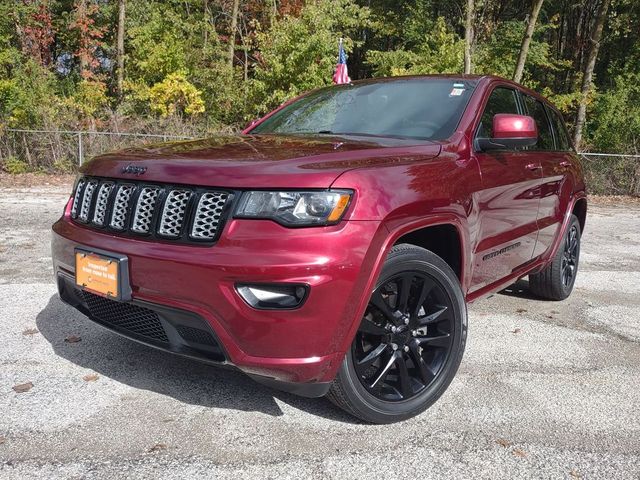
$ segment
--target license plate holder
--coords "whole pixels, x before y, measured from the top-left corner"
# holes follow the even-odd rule
[[[81,289],[113,300],[122,301],[131,300],[131,291],[128,274],[128,260],[126,256],[111,253],[95,249],[76,248],[74,252],[75,260],[75,283]]]

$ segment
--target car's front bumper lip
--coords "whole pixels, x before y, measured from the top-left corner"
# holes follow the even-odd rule
[[[210,248],[187,246],[121,238],[77,226],[64,217],[53,226],[52,251],[55,273],[73,275],[74,267],[73,250],[78,247],[93,248],[127,255],[133,300],[189,312],[202,318],[211,328],[225,353],[225,362],[233,364],[246,373],[293,384],[289,391],[296,390],[299,383],[325,383],[331,381],[344,356],[342,346],[357,314],[357,308],[374,264],[369,255],[378,251],[370,243],[383,227],[377,222],[345,222],[338,226],[324,228],[321,235],[317,229],[287,229],[268,221],[230,221],[217,245]],[[237,282],[274,283],[304,283],[310,286],[310,293],[303,306],[293,310],[256,310],[244,302],[235,289]]]
[[[97,324],[127,338],[148,346],[219,367],[238,370],[235,365],[228,360],[222,346],[205,320],[194,313],[136,300],[127,302],[123,305],[134,306],[156,314],[169,334],[167,342],[157,340],[146,335],[142,335],[107,321],[102,317],[95,314],[87,303],[82,293],[75,284],[73,277],[60,272],[57,276],[58,291],[61,299],[66,303],[76,308]],[[301,396],[311,398],[324,396],[329,390],[330,382],[313,382],[309,383],[289,382],[262,375],[248,374],[252,379],[264,385]],[[190,337],[185,338],[180,334],[181,328],[185,326],[208,334],[213,341],[203,343]],[[113,302],[116,300],[102,299],[103,302]]]

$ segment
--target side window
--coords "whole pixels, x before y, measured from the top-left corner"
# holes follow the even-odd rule
[[[538,131],[538,143],[531,149],[538,150],[554,150],[555,148],[550,125],[545,110],[544,105],[539,101],[527,95],[523,95],[528,114],[533,117],[536,123]]]
[[[492,138],[493,118],[495,114],[502,113],[510,113],[519,114],[515,90],[507,88],[498,87],[491,93],[482,116],[477,133],[477,137],[482,138]]]
[[[569,140],[568,134],[561,115],[557,112],[547,107],[547,112],[549,113],[556,137],[556,150],[567,151],[571,149],[571,144]]]

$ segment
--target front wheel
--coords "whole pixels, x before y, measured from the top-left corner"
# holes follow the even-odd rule
[[[391,423],[407,419],[424,411],[442,395],[454,377],[462,358],[466,340],[467,324],[466,305],[458,279],[447,263],[430,251],[411,245],[402,244],[393,247],[385,262],[377,285],[372,294],[359,328],[327,396],[332,402],[358,418],[373,423]]]
[[[572,214],[562,242],[551,263],[541,271],[535,274],[529,275],[529,287],[532,293],[541,298],[551,300],[565,300],[571,293],[576,279],[578,267],[580,251],[581,230],[579,220],[575,215]]]

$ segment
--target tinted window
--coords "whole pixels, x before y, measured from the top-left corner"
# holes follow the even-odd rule
[[[547,108],[554,130],[556,138],[556,150],[566,151],[571,149],[571,144],[569,140],[568,134],[561,115],[557,112],[549,108]]]
[[[519,114],[516,96],[516,92],[512,89],[499,87],[492,92],[489,98],[481,119],[481,122],[478,130],[477,137],[482,138],[492,138],[493,134],[493,116],[500,113],[510,113]]]
[[[525,103],[529,116],[533,117],[536,123],[538,131],[538,141],[536,145],[531,148],[535,150],[554,150],[554,145],[553,138],[549,122],[543,104],[539,101],[529,96],[524,95]]]
[[[278,133],[293,134],[321,134],[368,135],[440,140],[448,138],[455,130],[472,93],[476,82],[447,79],[407,79],[385,82],[333,86],[311,93],[279,111],[252,130],[252,134]]]

